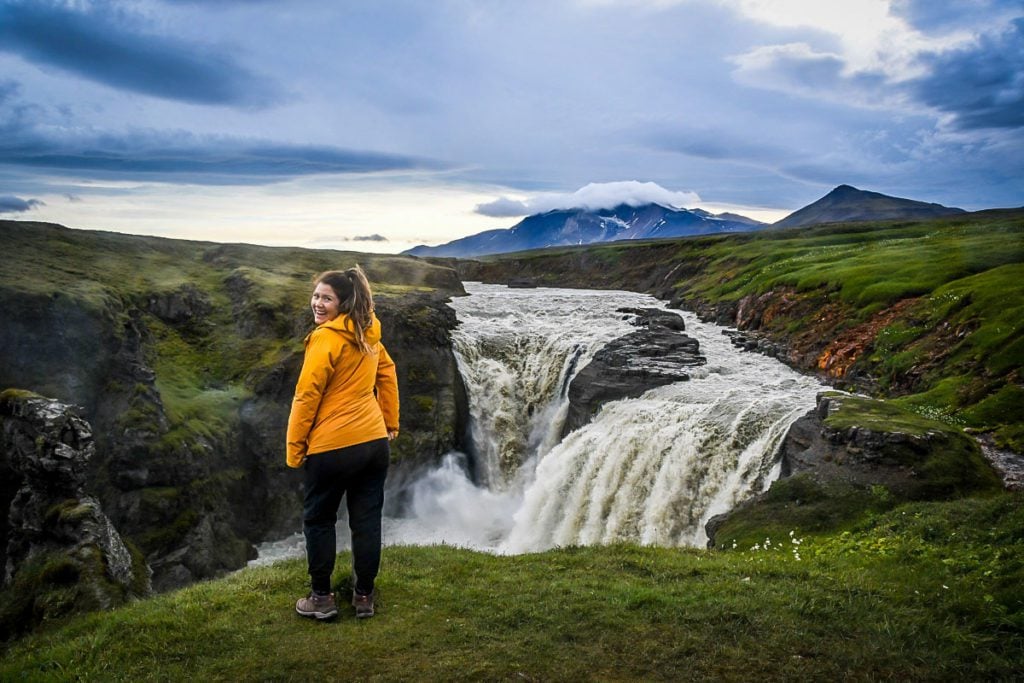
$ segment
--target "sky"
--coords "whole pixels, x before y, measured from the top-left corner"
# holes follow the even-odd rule
[[[387,252],[444,242],[488,229],[510,227],[527,215],[552,209],[648,202],[739,213],[771,223],[842,185],[972,210],[1024,205],[1024,0],[314,0],[0,0],[0,218],[57,222],[72,227],[191,239]]]

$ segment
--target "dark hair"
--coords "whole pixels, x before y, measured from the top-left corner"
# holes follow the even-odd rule
[[[374,307],[371,289],[365,274],[358,264],[354,267],[343,271],[327,271],[314,278],[314,285],[323,283],[331,287],[339,298],[339,311],[347,315],[352,322],[358,345],[362,353],[370,353],[371,349],[365,338],[365,330],[371,326]]]

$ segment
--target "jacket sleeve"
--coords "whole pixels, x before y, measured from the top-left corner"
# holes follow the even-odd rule
[[[380,349],[375,385],[378,401],[383,415],[386,428],[390,431],[399,430],[399,397],[395,364],[382,343]]]
[[[289,467],[299,468],[307,454],[308,437],[313,425],[325,390],[333,372],[336,360],[336,353],[331,342],[334,333],[326,330],[315,330],[307,340],[303,364],[297,384],[290,412],[287,431],[286,462]]]

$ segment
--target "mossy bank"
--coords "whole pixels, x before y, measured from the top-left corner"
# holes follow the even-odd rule
[[[396,469],[416,467],[459,445],[462,390],[448,336],[456,321],[446,299],[465,293],[453,270],[408,258],[333,251],[217,244],[68,229],[51,224],[0,221],[0,243],[4,260],[0,289],[4,323],[0,333],[0,388],[26,389],[79,406],[96,433],[96,454],[89,466],[88,485],[125,539],[141,550],[154,571],[153,584],[159,590],[236,569],[253,556],[253,543],[299,529],[299,478],[284,466],[284,433],[291,396],[302,358],[302,339],[311,327],[308,299],[312,277],[320,271],[362,264],[373,285],[387,345],[398,365],[403,431],[392,447]]]

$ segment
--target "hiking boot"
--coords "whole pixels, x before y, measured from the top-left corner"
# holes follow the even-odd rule
[[[374,616],[374,594],[362,595],[353,591],[352,604],[355,609],[355,614],[356,618],[368,618]]]
[[[315,593],[310,593],[309,597],[301,598],[296,602],[295,609],[298,614],[302,616],[322,620],[334,618],[338,613],[334,593],[329,593],[325,595],[318,595]]]

